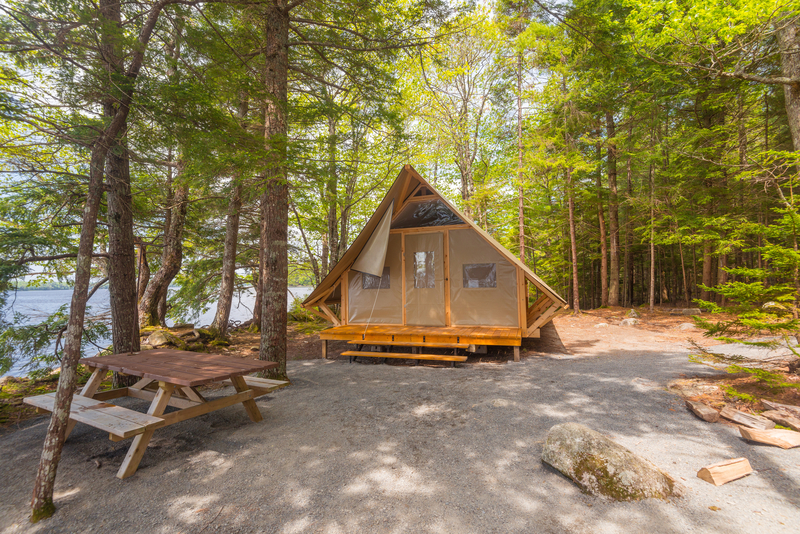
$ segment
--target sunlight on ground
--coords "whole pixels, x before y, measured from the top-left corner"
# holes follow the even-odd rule
[[[176,499],[169,505],[169,515],[189,525],[199,524],[204,522],[204,513],[209,511],[220,498],[215,494],[214,495],[198,496],[183,496]]]
[[[61,491],[54,491],[53,496],[55,501],[67,498],[76,495],[82,490],[78,487],[76,488],[71,488]]]
[[[396,468],[383,467],[374,469],[362,476],[357,477],[355,481],[343,488],[342,493],[354,495],[373,495],[377,491],[387,495],[433,495],[437,489],[434,485],[427,484],[423,481],[422,476],[418,474],[412,469],[406,466],[400,466]]]

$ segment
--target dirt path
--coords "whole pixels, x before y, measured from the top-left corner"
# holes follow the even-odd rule
[[[25,429],[0,437],[0,532],[316,532],[329,533],[352,532],[655,532],[795,532],[800,516],[800,449],[784,450],[745,443],[731,426],[705,424],[687,412],[679,398],[663,389],[667,382],[682,375],[709,374],[711,369],[687,361],[686,333],[611,326],[597,329],[582,323],[601,319],[559,317],[553,330],[531,345],[521,363],[468,364],[456,368],[347,363],[347,359],[289,361],[293,385],[258,401],[265,421],[252,425],[240,405],[158,431],[135,477],[120,482],[114,476],[130,442],[112,443],[100,432],[79,424],[65,448],[56,486],[57,516],[35,527],[27,523],[28,500],[45,429],[44,418]],[[613,503],[582,495],[573,484],[540,462],[543,439],[551,425],[568,421],[580,422],[606,434],[669,472],[687,487],[686,497],[674,502]],[[717,488],[694,476],[702,465],[740,456],[748,457],[757,474]]]

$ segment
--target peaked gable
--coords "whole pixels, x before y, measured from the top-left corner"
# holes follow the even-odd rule
[[[410,165],[406,164],[401,171],[384,198],[355,240],[332,270],[305,300],[302,305],[307,308],[331,293],[339,279],[358,257],[388,209],[393,206],[393,220],[391,228],[435,227],[444,225],[467,224],[509,261],[522,269],[524,275],[530,282],[554,301],[566,305],[566,301],[553,290],[514,255],[462,213],[430,184]]]

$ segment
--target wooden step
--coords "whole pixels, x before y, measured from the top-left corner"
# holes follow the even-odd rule
[[[348,341],[348,344],[366,345],[387,346],[421,347],[436,348],[454,348],[465,349],[469,347],[470,343],[455,343],[433,342],[414,342],[392,341],[382,341],[357,340],[353,341]]]
[[[391,358],[403,359],[426,360],[461,362],[468,361],[466,356],[422,354],[400,353],[380,352],[358,351],[346,351],[341,353],[343,356],[360,357]]]
[[[76,394],[73,398],[70,413],[70,419],[84,423],[109,433],[118,438],[125,439],[142,433],[150,427],[162,422],[162,418],[153,416]],[[42,411],[52,412],[55,401],[55,393],[24,398],[24,403],[33,406]]]

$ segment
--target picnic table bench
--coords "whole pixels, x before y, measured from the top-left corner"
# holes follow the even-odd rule
[[[92,370],[92,375],[80,392],[73,396],[67,433],[67,438],[77,422],[81,422],[107,432],[114,442],[133,437],[133,442],[117,474],[118,478],[124,479],[135,473],[155,430],[173,424],[239,403],[243,405],[250,419],[256,423],[263,419],[254,399],[284,386],[289,382],[246,376],[247,374],[277,367],[278,363],[213,354],[197,353],[171,349],[155,349],[141,352],[80,359],[80,363]],[[98,392],[100,384],[111,370],[142,378],[133,386]],[[234,386],[236,393],[209,401],[195,388],[212,383],[220,383]],[[152,401],[146,414],[105,402],[126,396]],[[24,398],[25,403],[35,407],[41,412],[52,412],[55,404],[55,393]],[[178,408],[175,412],[165,413],[167,406]]]

